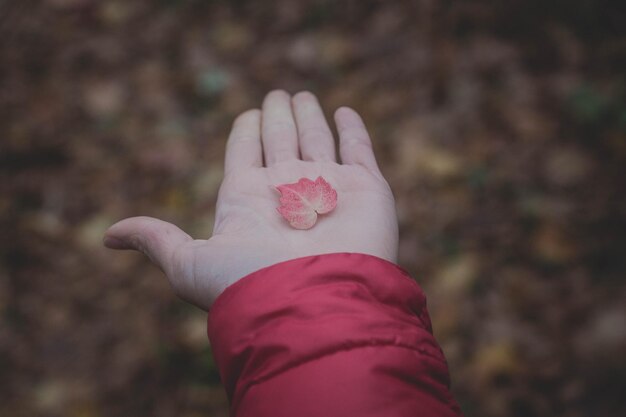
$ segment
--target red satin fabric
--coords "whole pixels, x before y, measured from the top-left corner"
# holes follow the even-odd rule
[[[424,293],[404,270],[392,263],[370,255],[350,253],[337,253],[294,259],[256,271],[229,287],[218,298],[209,312],[208,331],[214,356],[231,404],[231,416],[253,417],[418,416],[461,416],[460,409],[450,394],[448,371],[444,356],[433,336]]]

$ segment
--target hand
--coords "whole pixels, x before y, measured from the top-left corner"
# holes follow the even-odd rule
[[[225,175],[219,191],[213,237],[207,240],[193,239],[173,224],[146,217],[127,218],[111,226],[105,234],[104,244],[111,249],[132,249],[141,251],[165,272],[172,287],[181,298],[207,310],[224,289],[250,273],[273,264],[295,258],[324,253],[351,252],[365,253],[396,262],[398,243],[398,229],[393,195],[377,165],[368,133],[359,115],[345,106],[336,111],[335,119],[339,135],[341,163],[337,162],[333,137],[317,100],[311,93],[302,92],[291,98],[286,92],[278,90],[267,94],[261,110],[249,110],[236,118],[228,140],[225,158]],[[302,177],[314,179],[321,175],[338,191],[338,204],[333,212],[319,217],[312,229],[295,230],[277,212],[279,194],[273,187],[279,184],[296,182]]]

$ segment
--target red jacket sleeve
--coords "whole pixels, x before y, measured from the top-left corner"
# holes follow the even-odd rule
[[[340,417],[461,416],[460,409],[450,394],[448,370],[444,356],[433,336],[424,293],[404,270],[392,263],[369,255],[349,253],[337,253],[294,259],[256,271],[229,287],[218,298],[209,312],[208,331],[214,356],[231,404],[231,415],[235,417]]]

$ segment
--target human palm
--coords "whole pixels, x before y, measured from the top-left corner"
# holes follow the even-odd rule
[[[356,112],[346,108],[339,109],[335,114],[340,140],[341,163],[336,162],[333,137],[314,96],[309,93],[301,93],[291,98],[284,92],[275,90],[266,97],[262,111],[254,110],[242,114],[235,122],[227,146],[224,178],[219,192],[213,236],[207,240],[194,240],[175,226],[155,219],[140,217],[126,219],[112,226],[105,236],[105,245],[117,249],[133,249],[142,251],[165,272],[174,290],[184,299],[207,310],[225,288],[252,272],[279,262],[310,255],[340,252],[366,253],[396,262],[398,234],[394,200],[389,186],[378,169],[364,125]],[[314,179],[321,175],[337,190],[338,202],[334,211],[320,216],[312,229],[302,230],[294,229],[277,212],[279,194],[275,185],[295,182],[303,177]]]

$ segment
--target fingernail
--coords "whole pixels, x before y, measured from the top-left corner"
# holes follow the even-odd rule
[[[105,236],[103,239],[103,243],[107,248],[114,249],[126,249],[129,247],[128,246],[125,242],[120,239],[110,236]]]

